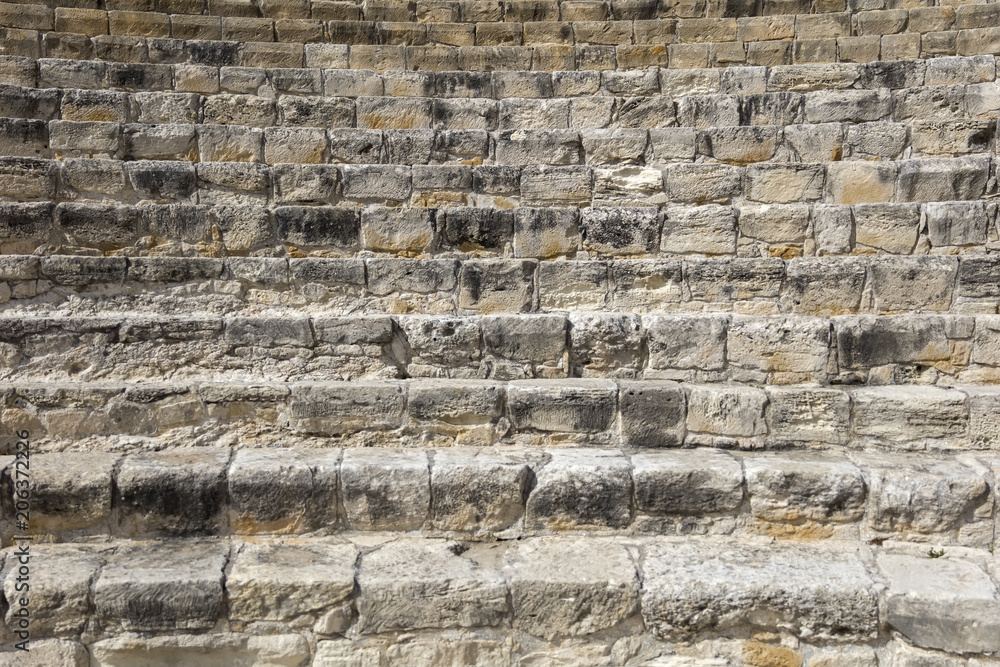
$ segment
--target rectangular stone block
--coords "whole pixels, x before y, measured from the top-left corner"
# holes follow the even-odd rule
[[[404,390],[401,385],[385,383],[352,383],[303,384],[294,386],[290,402],[291,427],[295,430],[317,433],[334,434],[350,433],[365,429],[386,430],[398,428],[402,425],[404,409]]]
[[[707,449],[641,452],[631,455],[637,512],[655,515],[697,515],[735,512],[743,500],[743,471],[739,462],[730,455],[720,451]]]
[[[527,501],[526,527],[535,530],[589,530],[607,528],[622,528],[630,524],[632,484],[628,460],[619,454],[608,451],[577,449],[554,449],[549,462],[535,471],[537,483]]]
[[[341,494],[348,527],[354,530],[415,530],[421,528],[428,518],[430,503],[430,479],[429,464],[426,452],[410,450],[389,450],[381,449],[345,449],[341,470]]]
[[[505,531],[517,529],[517,525],[523,517],[524,501],[529,474],[528,465],[522,456],[483,450],[454,450],[436,451],[431,471],[432,511],[431,525],[438,530],[455,531],[483,536],[494,536]]]
[[[653,316],[643,317],[649,351],[649,368],[653,370],[680,369],[721,370],[724,366],[728,319],[720,316]]]
[[[768,419],[770,433],[774,440],[813,443],[846,444],[850,441],[850,396],[841,390],[810,387],[776,387],[767,388],[769,406]]]
[[[619,386],[619,407],[621,436],[624,446],[643,449],[680,446],[684,439],[686,415],[686,396],[681,385],[671,382],[644,381],[640,382],[620,381]]]
[[[844,522],[855,521],[861,518],[865,509],[866,489],[860,469],[844,457],[836,455],[789,453],[748,457],[744,462],[751,515],[759,520],[786,524]]]
[[[520,430],[533,430],[547,432],[593,433],[608,430],[616,416],[618,387],[610,380],[526,380],[509,383],[507,390],[507,406],[514,427]]]
[[[968,430],[967,398],[962,392],[934,387],[904,386],[890,387],[858,389],[852,392],[852,413],[854,432],[861,436],[869,436],[894,442],[928,439],[957,438],[964,437]]]
[[[733,385],[705,386],[692,386],[689,392],[688,401],[687,427],[689,431],[732,437],[744,437],[761,436],[767,434],[767,425],[764,414],[768,399],[764,391],[756,388]]]

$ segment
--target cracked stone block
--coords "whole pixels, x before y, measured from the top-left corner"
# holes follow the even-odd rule
[[[878,557],[878,566],[889,581],[887,596],[887,622],[917,646],[957,653],[986,653],[1000,650],[1000,600],[994,583],[976,564],[944,558],[930,558],[890,554],[883,554]]]
[[[673,514],[696,515],[735,511],[743,500],[743,472],[739,462],[724,452],[707,449],[637,452],[631,456],[637,510],[653,514]]]
[[[120,529],[126,536],[163,535],[206,535],[219,534],[224,527],[227,493],[225,476],[231,454],[228,449],[200,448],[177,448],[159,452],[145,453],[128,456],[122,463],[117,476],[117,499]]]
[[[541,539],[517,544],[506,554],[504,571],[510,579],[511,597],[515,625],[526,633],[548,639],[563,636],[581,636],[612,628],[636,613],[639,596],[639,582],[634,561],[627,548],[612,541],[599,539]]]
[[[523,516],[530,471],[524,457],[495,450],[471,450],[438,450],[434,455],[431,477],[432,502],[431,507],[432,516],[431,525],[438,530],[469,532],[478,535],[494,535],[515,525]]]
[[[863,515],[866,496],[866,487],[860,469],[844,457],[831,454],[793,453],[746,457],[744,463],[751,514],[756,518],[771,522],[794,523],[802,521],[831,522],[855,521]]]
[[[469,628],[498,626],[508,614],[507,586],[499,573],[478,565],[472,558],[462,555],[463,549],[456,543],[444,541],[402,540],[388,543],[362,557],[357,579],[359,588],[357,631],[365,635],[394,630],[412,631],[427,628]]]
[[[646,626],[659,638],[667,640],[694,632],[724,632],[737,627],[749,627],[768,632],[782,631],[815,641],[825,638],[874,638],[879,627],[878,598],[874,584],[854,549],[819,548],[810,546],[780,546],[756,541],[737,545],[720,541],[685,541],[662,538],[647,547],[644,560],[644,588],[642,596],[642,613]]]
[[[320,614],[351,596],[354,592],[355,568],[359,553],[357,547],[348,543],[304,542],[297,544],[245,544],[240,547],[226,580],[229,618],[243,621],[290,621],[302,616]]]
[[[355,530],[418,530],[427,521],[430,504],[430,477],[427,453],[423,451],[376,449],[346,449],[341,467],[341,494],[348,525]]]
[[[227,474],[229,498],[229,518],[232,531],[237,534],[303,533],[334,525],[337,518],[337,498],[338,472],[341,455],[340,450],[244,449],[236,452]]]
[[[120,628],[128,632],[190,630],[204,630],[214,627],[223,605],[223,569],[228,558],[229,547],[228,543],[179,541],[160,543],[140,543],[119,547],[101,571],[93,587],[93,603],[97,620],[108,628]]]
[[[526,525],[531,528],[552,530],[618,528],[626,527],[631,519],[632,482],[628,460],[616,452],[580,449],[552,450],[551,460],[535,472],[537,481],[528,499],[526,510]]]

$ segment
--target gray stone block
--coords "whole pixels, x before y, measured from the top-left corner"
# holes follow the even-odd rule
[[[632,482],[628,460],[617,453],[601,450],[561,449],[552,451],[550,460],[544,467],[535,470],[537,482],[527,501],[526,516],[526,527],[537,530],[589,530],[626,527],[631,521]]]
[[[341,493],[347,526],[353,530],[417,530],[427,522],[431,496],[429,465],[426,451],[346,449],[341,466]]]
[[[533,430],[549,432],[594,433],[608,430],[616,417],[618,388],[613,382],[606,380],[526,380],[511,382],[507,388],[507,408],[513,424],[519,430]]]
[[[657,515],[696,515],[735,512],[743,500],[743,472],[739,462],[724,452],[707,449],[673,451],[637,452],[631,456],[637,511]]]

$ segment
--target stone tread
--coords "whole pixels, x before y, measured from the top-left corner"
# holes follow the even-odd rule
[[[346,380],[433,377],[511,379],[580,376],[599,378],[629,377],[707,382],[736,381],[769,384],[891,384],[988,385],[996,382],[1000,358],[1000,315],[841,316],[825,317],[710,314],[595,314],[576,313],[436,316],[406,315],[352,317],[271,315],[239,317],[147,315],[107,315],[92,317],[8,315],[0,318],[1,377],[7,382],[83,380],[134,381],[146,378],[152,360],[163,380]]]
[[[3,55],[37,58],[43,56],[91,58],[128,63],[190,63],[194,65],[256,67],[300,67],[311,64],[381,72],[400,69],[435,71],[459,70],[468,71],[524,70],[625,69],[652,67],[688,68],[833,63],[877,63],[880,59],[931,58],[941,55],[1000,55],[1000,28],[993,27],[938,33],[854,37],[820,40],[744,42],[739,41],[633,45],[553,44],[502,46],[397,45],[305,43],[299,35],[292,37],[298,41],[238,41],[110,36],[87,37],[76,34],[6,28],[1,50]]]
[[[291,542],[208,540],[32,546],[36,636],[77,639],[85,621],[106,631],[188,631],[211,628],[220,620],[236,626],[255,621],[288,623],[319,635],[318,654],[364,656],[363,640],[422,630],[493,629],[504,644],[514,638],[531,647],[530,637],[557,639],[584,638],[640,620],[659,642],[690,636],[717,637],[740,627],[759,632],[783,632],[821,646],[829,642],[885,640],[894,631],[924,647],[959,652],[997,651],[1000,619],[993,558],[949,554],[937,559],[908,549],[864,548],[842,543],[791,545],[690,538],[602,539],[536,538],[478,548],[435,539],[352,540],[337,538]],[[132,644],[169,645],[170,638],[144,639],[136,635],[97,642],[90,650],[105,657]],[[299,662],[309,655],[307,640],[299,636]],[[14,550],[6,550],[6,571],[17,565]],[[4,586],[10,599],[15,577],[8,575]],[[356,643],[327,639],[337,633]]]
[[[1000,458],[988,451],[973,454],[875,453],[848,450],[728,453],[715,449],[651,449],[627,451],[597,448],[328,448],[306,447],[231,450],[215,447],[176,448],[127,454],[87,452],[35,453],[30,460],[31,527],[26,534],[62,542],[108,536],[126,539],[191,536],[328,534],[334,532],[397,531],[487,541],[546,535],[727,535],[740,540],[766,535],[782,543],[836,539],[878,544],[890,540],[993,549],[996,538],[995,486],[1000,479]],[[524,404],[526,388],[513,385],[506,392],[516,422],[529,418],[542,427],[583,414],[582,401],[566,407],[567,391],[559,404]],[[2,459],[3,516],[0,527],[8,543],[15,530],[12,512],[17,474],[12,456]],[[693,411],[698,411],[705,389],[695,387],[691,397]],[[704,418],[692,412],[689,424]],[[646,385],[646,395],[661,388]]]
[[[281,383],[272,381],[190,382],[11,382],[0,390],[0,404],[8,435],[25,430],[32,434],[40,451],[54,452],[84,448],[107,452],[161,449],[183,442],[201,447],[249,440],[263,446],[338,444],[387,447],[456,446],[599,446],[632,449],[710,446],[751,449],[799,449],[841,447],[893,451],[991,452],[1000,434],[1000,393],[992,386],[938,387],[908,384],[861,387],[790,385],[762,387],[731,383],[680,383],[668,380],[547,379],[543,380],[422,379],[399,381],[334,381]]]
[[[1000,299],[1000,259],[993,255],[966,254],[958,256],[755,258],[699,258],[548,261],[469,258],[412,259],[399,257],[357,258],[193,258],[169,257],[3,256],[0,265],[0,313],[15,314],[83,315],[151,313],[254,315],[273,313],[328,315],[409,313],[444,317],[481,310],[548,313],[577,312],[603,318],[608,313],[673,313],[714,311],[764,315],[906,314],[915,311],[963,314],[996,314]],[[504,286],[525,290],[521,301],[491,301],[488,293]],[[481,286],[478,298],[469,294],[477,277],[492,274],[491,290]],[[514,235],[515,243],[531,248],[528,236]],[[823,277],[837,277],[837,285],[819,285]],[[505,281],[496,275],[511,274]]]

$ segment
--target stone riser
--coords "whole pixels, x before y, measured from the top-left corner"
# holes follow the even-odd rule
[[[765,66],[842,62],[859,63],[956,55],[1000,55],[1000,29],[994,27],[938,33],[895,35],[813,40],[668,44],[658,43],[626,46],[550,44],[517,46],[371,45],[277,42],[250,42],[99,36],[93,38],[71,33],[8,29],[1,49],[4,55],[33,58],[50,57],[96,59],[129,63],[186,63],[223,67],[291,67],[314,66],[369,70],[476,71],[518,70],[629,69],[652,67],[692,68],[752,65]]]
[[[667,381],[569,379],[503,382],[422,380],[399,382],[359,382],[220,384],[144,383],[130,385],[14,383],[0,395],[7,440],[20,430],[29,430],[41,451],[88,449],[106,451],[171,448],[181,442],[201,446],[223,443],[239,446],[313,446],[324,443],[388,447],[409,446],[494,445],[532,447],[599,445],[632,449],[705,446],[751,449],[788,449],[844,446],[857,450],[995,450],[1000,436],[1000,394],[992,387],[965,386],[955,389],[907,385],[849,389],[795,385],[765,388],[730,384],[685,385]]]
[[[950,458],[922,455],[814,452],[738,455],[703,449],[623,453],[605,449],[327,449],[305,448],[231,450],[207,447],[128,455],[89,453],[36,454],[31,460],[31,535],[56,542],[103,534],[122,538],[209,535],[304,534],[319,531],[420,531],[424,536],[447,535],[486,540],[578,532],[583,536],[613,532],[619,534],[769,536],[783,540],[850,539],[879,544],[886,539],[993,549],[996,528],[993,490],[1000,474],[1000,458],[990,456]],[[5,517],[0,526],[7,544],[18,531],[13,520],[14,466],[6,456],[3,499]]]
[[[139,257],[135,258],[7,256],[0,258],[0,311],[10,315],[104,315],[143,312],[245,315],[286,312],[301,315],[421,314],[441,316],[489,311],[528,312],[640,313],[725,312],[762,315],[900,314],[914,310],[961,314],[996,314],[1000,300],[1000,258],[968,254],[957,257],[939,256],[851,258],[652,259],[526,263],[522,260],[368,258],[364,259],[304,259]],[[521,295],[502,302],[489,293],[501,290]],[[491,275],[490,285],[483,286],[476,277]]]
[[[905,2],[882,3],[883,11],[866,10],[861,3],[833,2],[813,3],[809,0],[786,2],[738,2],[675,4],[653,0],[596,2],[535,1],[357,2],[250,2],[246,0],[177,2],[145,0],[127,3],[59,0],[46,2],[32,1],[0,4],[3,25],[17,28],[95,34],[194,37],[192,30],[241,31],[226,39],[257,42],[252,35],[279,35],[283,32],[314,30],[317,22],[396,22],[429,30],[437,23],[522,23],[589,22],[610,23],[618,34],[626,28],[616,24],[667,24],[661,33],[679,36],[680,41],[711,41],[698,35],[705,32],[742,41],[756,39],[803,39],[892,34],[908,30],[921,33],[995,26],[996,8],[984,1],[962,5],[905,7]]]
[[[5,317],[0,320],[1,375],[5,381],[146,381],[152,368],[164,380],[318,381],[430,377],[509,379],[579,377],[629,377],[707,382],[874,384],[995,384],[1000,366],[1000,317],[931,315],[896,317],[868,316],[837,317],[709,315],[630,315],[577,313],[561,315],[303,317],[299,316],[242,317],[120,316],[93,317]]]
[[[996,109],[988,103],[995,97],[996,57],[990,55],[969,57],[944,57],[927,60],[882,61],[869,64],[831,64],[737,67],[724,70],[652,68],[618,72],[610,70],[543,71],[445,72],[352,70],[314,65],[303,68],[249,68],[175,64],[123,63],[0,56],[0,83],[37,89],[119,91],[129,93],[173,92],[202,95],[208,100],[221,93],[260,96],[259,105],[285,94],[299,96],[301,105],[316,97],[353,98],[373,96],[494,99],[551,97],[570,98],[604,95],[694,97],[716,94],[733,96],[703,100],[731,106],[739,96],[838,90],[873,90],[898,91],[901,107],[896,117],[901,120],[920,118],[930,102],[937,112],[933,120],[952,120],[958,111],[974,116]],[[41,93],[26,93],[18,108],[35,108],[44,117],[50,104]],[[851,106],[847,100],[828,99],[828,107]],[[691,111],[711,114],[710,103]],[[113,105],[105,108],[105,113],[119,114]]]
[[[874,644],[887,659],[894,649],[906,655],[910,641],[932,649],[971,653],[997,651],[1000,622],[995,583],[985,571],[986,559],[968,555],[933,559],[900,549],[857,550],[853,545],[781,546],[753,541],[738,545],[713,539],[625,539],[621,540],[529,539],[480,550],[441,540],[401,540],[373,546],[371,541],[310,540],[289,544],[219,540],[73,545],[33,545],[34,639],[55,636],[79,639],[81,632],[101,665],[136,657],[202,664],[217,637],[121,636],[123,630],[159,633],[206,630],[243,632],[241,637],[229,637],[229,655],[242,653],[248,664],[302,664],[317,639],[315,665],[378,664],[380,647],[402,642],[387,652],[405,664],[465,665],[476,653],[491,665],[511,664],[511,639],[519,644],[514,659],[537,650],[532,663],[546,657],[547,641],[562,639],[566,658],[579,660],[592,642],[591,664],[609,665],[610,644],[625,635],[615,653],[657,655],[669,647],[656,641],[756,639],[729,643],[730,658],[802,665],[802,653],[779,645],[779,635],[820,664],[823,652],[834,665],[854,655],[857,664],[876,665]],[[702,656],[726,649],[726,641],[678,648]],[[653,662],[702,667],[733,664],[724,660]],[[259,637],[269,627],[301,634]],[[13,575],[5,581],[6,598],[16,600]],[[447,636],[466,639],[463,662],[460,642],[441,644]],[[437,629],[433,636],[413,637],[413,631]],[[9,550],[5,568],[10,572],[17,563]],[[946,594],[940,591],[941,580],[954,582]],[[226,642],[217,655],[225,665]],[[411,632],[409,647],[399,631]],[[342,633],[347,639],[321,641]]]

